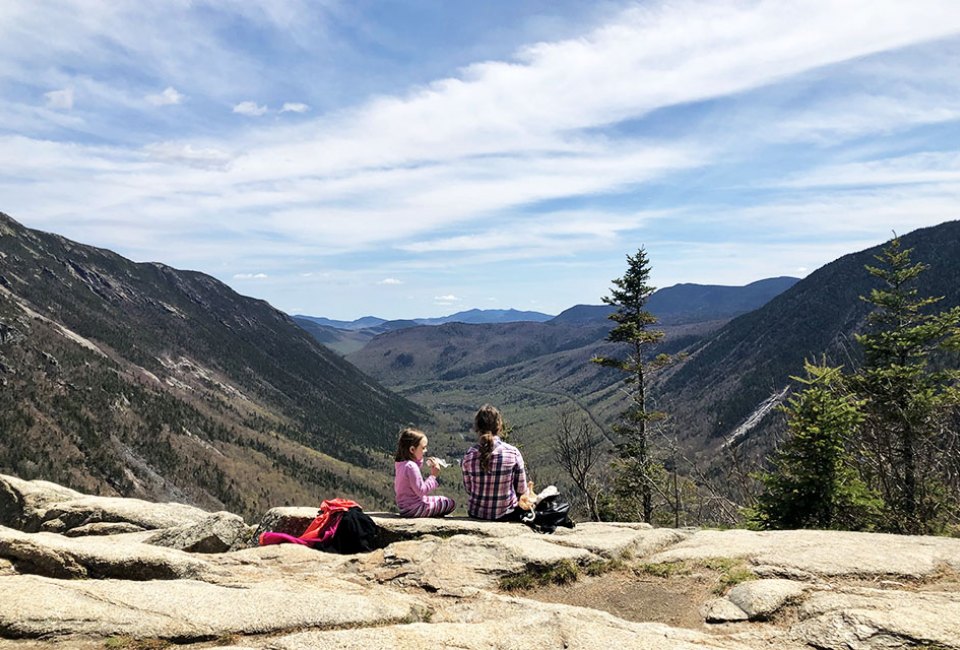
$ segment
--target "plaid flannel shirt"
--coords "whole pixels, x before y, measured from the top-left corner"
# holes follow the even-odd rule
[[[474,445],[468,450],[461,463],[465,488],[468,495],[468,513],[471,517],[489,520],[497,519],[511,512],[517,506],[518,496],[526,492],[527,482],[522,455],[517,448],[495,437],[489,472],[483,472],[480,461],[481,457],[479,445]]]

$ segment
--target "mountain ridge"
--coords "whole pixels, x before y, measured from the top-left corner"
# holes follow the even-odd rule
[[[655,325],[667,332],[666,340],[653,352],[682,353],[677,363],[651,377],[649,395],[655,407],[669,414],[663,430],[705,471],[729,472],[726,441],[736,431],[739,462],[764,462],[784,427],[782,415],[773,407],[785,398],[793,376],[803,373],[803,361],[826,353],[829,363],[854,364],[856,352],[852,337],[863,322],[870,307],[859,296],[867,294],[875,281],[864,268],[883,245],[842,256],[799,281],[775,278],[789,287],[752,311],[716,321]],[[618,352],[603,340],[611,326],[596,306],[573,307],[546,324],[528,325],[552,334],[535,345],[519,338],[496,345],[467,330],[464,342],[429,340],[416,329],[378,336],[348,359],[389,386],[455,422],[464,423],[467,405],[480,399],[505,404],[508,415],[536,463],[549,468],[552,451],[550,441],[559,411],[566,409],[586,419],[597,436],[606,433],[623,409],[619,374],[589,363],[590,358]],[[921,276],[921,293],[947,296],[941,307],[960,304],[960,222],[953,221],[902,236],[903,247],[916,247],[913,260],[931,265],[932,270]],[[566,330],[571,345],[550,345]],[[593,332],[574,344],[577,329]],[[551,470],[550,481],[563,478]],[[411,349],[403,340],[417,341]]]
[[[343,486],[342,490],[376,503],[389,503],[388,457],[396,430],[401,425],[430,419],[424,409],[390,392],[314,340],[291,319],[262,300],[244,297],[210,276],[150,262],[135,263],[112,252],[26,228],[0,212],[0,406],[0,466],[28,477],[40,475],[84,489],[127,496],[170,498],[249,513],[271,502]]]
[[[785,395],[793,377],[802,373],[804,360],[818,360],[824,356],[829,364],[852,366],[859,362],[859,350],[852,336],[861,330],[871,306],[859,297],[868,294],[878,281],[867,272],[865,265],[874,264],[885,243],[860,251],[849,253],[821,267],[759,309],[743,314],[690,348],[684,362],[666,373],[653,390],[663,399],[677,405],[677,427],[696,449],[715,449],[773,395]],[[927,264],[931,269],[920,276],[918,286],[921,295],[945,296],[935,309],[960,305],[960,221],[949,221],[933,227],[918,229],[900,237],[903,249],[913,248],[912,261]],[[760,458],[771,449],[770,433],[774,418],[766,417],[766,424],[760,421],[749,435],[740,437],[746,451]]]
[[[576,305],[553,317],[537,312],[522,312],[515,310],[484,310],[474,309],[440,318],[389,321],[371,316],[348,322],[315,317],[293,316],[294,320],[323,344],[345,356],[357,353],[373,338],[385,333],[420,326],[437,326],[450,323],[491,325],[518,322],[529,322],[571,325],[605,325],[614,309],[606,305]],[[706,285],[684,283],[658,290],[650,298],[650,309],[665,326],[721,320],[735,316],[755,308],[795,283],[797,278],[783,277],[758,280],[743,286]],[[329,324],[338,322],[341,326]]]

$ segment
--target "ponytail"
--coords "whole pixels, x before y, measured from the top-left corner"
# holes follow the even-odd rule
[[[494,435],[489,432],[485,432],[479,437],[480,460],[481,469],[485,472],[489,472],[494,446]]]
[[[501,414],[495,407],[489,404],[484,404],[477,412],[475,416],[475,431],[479,434],[480,465],[483,472],[489,472],[494,446],[494,438],[502,433],[503,423]]]

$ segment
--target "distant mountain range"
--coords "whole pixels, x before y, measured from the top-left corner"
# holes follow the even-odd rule
[[[300,315],[293,316],[297,321],[306,320],[327,327],[353,331],[366,329],[387,331],[420,325],[439,325],[452,322],[469,323],[477,324],[482,323],[499,323],[525,321],[536,322],[542,322],[550,320],[553,316],[539,312],[531,311],[521,311],[513,309],[501,310],[488,310],[472,309],[443,317],[396,320],[389,320],[371,316],[367,316],[351,321],[342,321],[319,317]]]
[[[798,278],[781,276],[757,281],[744,286],[705,285],[685,283],[658,290],[651,295],[647,305],[648,310],[656,316],[663,325],[704,322],[729,318],[756,309],[798,282]],[[560,313],[550,322],[559,323],[581,323],[606,321],[615,308],[605,305],[577,305]]]
[[[613,323],[607,318],[613,309],[608,306],[577,305],[548,321],[487,324],[448,323],[437,327],[414,327],[380,333],[345,358],[389,387],[432,410],[441,420],[441,426],[468,432],[470,410],[487,401],[503,405],[534,466],[550,472],[544,479],[551,483],[562,479],[553,467],[551,439],[560,409],[578,412],[594,424],[596,431],[610,431],[610,424],[620,409],[617,373],[589,362],[591,358],[615,351],[605,340]],[[771,297],[797,283],[796,278],[772,278],[741,287],[679,285],[654,292],[649,304],[658,309],[666,339],[658,351],[679,352],[723,327],[734,316],[764,305]]]
[[[287,316],[261,300],[241,296],[212,277],[153,263],[134,263],[114,253],[27,228],[0,213],[0,472],[55,481],[84,491],[178,501],[254,515],[283,503],[314,503],[326,496],[351,496],[372,507],[392,502],[389,455],[399,425],[430,419],[422,408],[390,392],[318,343]]]
[[[302,316],[295,320],[260,300],[243,297],[209,276],[152,263],[135,263],[113,253],[26,228],[0,212],[0,473],[52,480],[86,492],[179,501],[256,516],[269,506],[314,502],[325,496],[350,496],[373,508],[391,503],[390,453],[398,426],[415,423],[428,429],[435,452],[455,458],[470,441],[470,417],[478,405],[488,401],[500,405],[529,463],[530,475],[539,483],[563,482],[553,462],[553,439],[560,410],[582,414],[596,435],[611,438],[611,425],[624,406],[617,372],[589,362],[615,350],[606,340],[610,307],[579,305],[553,317],[512,311],[456,313],[437,325],[367,318],[359,329],[336,328]],[[683,359],[651,379],[652,403],[671,414],[663,429],[709,471],[721,472],[731,447],[747,457],[764,458],[783,424],[771,406],[782,399],[805,360],[826,355],[830,362],[857,365],[860,356],[852,336],[862,328],[869,306],[861,299],[876,283],[864,269],[881,249],[877,247],[842,257],[804,279],[772,278],[741,287],[678,285],[655,292],[648,305],[660,318],[667,337],[656,352],[684,352]],[[929,270],[921,276],[921,294],[945,296],[940,308],[960,304],[960,221],[905,234],[901,240]],[[319,342],[331,336],[331,347],[351,345],[346,360]],[[955,355],[937,362],[960,366]],[[455,322],[463,318],[512,322]]]
[[[613,308],[606,305],[577,305],[554,317],[540,312],[510,310],[484,310],[474,309],[439,318],[390,321],[372,316],[363,317],[354,321],[338,321],[320,317],[297,315],[292,317],[319,342],[342,354],[347,355],[357,352],[376,336],[389,332],[421,326],[436,326],[452,323],[475,324],[498,324],[524,322],[576,325],[607,323]],[[681,284],[656,291],[651,297],[647,306],[666,326],[726,319],[755,309],[797,282],[797,278],[779,277],[757,281],[742,287],[689,284]]]
[[[804,279],[775,278],[739,288],[680,285],[659,291],[650,298],[650,309],[659,312],[667,338],[657,351],[686,353],[683,360],[655,376],[649,389],[653,404],[671,414],[664,430],[707,468],[719,471],[731,457],[723,449],[730,440],[743,455],[762,460],[775,442],[773,434],[783,432],[782,416],[773,408],[790,390],[792,375],[802,374],[804,360],[826,355],[830,362],[849,365],[858,363],[858,351],[852,336],[861,329],[870,306],[861,299],[877,282],[863,267],[875,263],[880,246],[837,259]],[[552,465],[552,439],[560,410],[578,412],[600,432],[610,435],[611,425],[623,407],[618,373],[590,364],[591,358],[614,350],[603,340],[611,325],[605,318],[611,308],[580,305],[564,312],[548,322],[505,325],[450,325],[394,331],[376,337],[346,358],[393,389],[445,417],[452,427],[470,428],[466,418],[471,406],[486,401],[502,404],[534,465],[547,472],[547,481],[563,479]],[[902,236],[903,245],[914,248],[913,260],[931,265],[921,279],[922,295],[944,296],[941,307],[960,305],[960,222],[949,222]],[[960,366],[956,358],[943,361]],[[749,292],[754,303],[742,299]],[[696,319],[724,316],[715,320]]]

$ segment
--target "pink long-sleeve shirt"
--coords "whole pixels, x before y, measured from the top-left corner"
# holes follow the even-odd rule
[[[420,462],[408,460],[395,463],[395,489],[396,501],[400,514],[415,512],[425,501],[425,497],[438,486],[437,478],[431,475],[427,479],[423,479],[421,472],[422,459]]]

